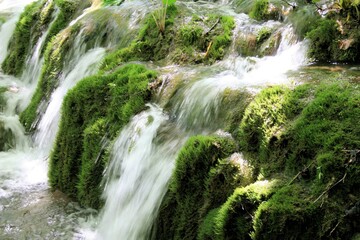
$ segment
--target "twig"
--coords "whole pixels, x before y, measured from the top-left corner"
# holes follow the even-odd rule
[[[298,175],[294,175],[296,176],[287,184],[290,185],[296,180],[294,179],[297,179],[299,175],[307,170],[314,162],[311,162],[310,164],[303,169],[296,174]]]
[[[210,49],[213,43],[212,41],[211,41],[208,46],[207,49],[207,50],[204,57],[205,58],[208,56],[209,52]]]
[[[339,220],[335,227],[332,229],[328,236],[329,238],[331,235],[335,230],[338,226],[340,224],[341,220]]]
[[[326,193],[341,182],[342,181],[344,181],[346,176],[347,176],[347,173],[345,173],[343,177],[337,182],[334,184],[328,189],[323,192],[313,203],[315,203]]]
[[[204,34],[202,35],[204,36],[208,35],[217,25],[220,21],[220,18],[218,18],[214,25]]]

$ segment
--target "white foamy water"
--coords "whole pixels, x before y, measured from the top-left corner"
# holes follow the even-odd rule
[[[167,190],[167,186],[176,158],[175,152],[168,152],[170,148],[177,151],[188,136],[196,134],[205,134],[213,132],[219,112],[220,104],[223,91],[228,88],[232,89],[262,87],[271,84],[280,84],[289,83],[286,73],[291,70],[295,70],[306,63],[306,44],[294,41],[291,26],[284,26],[281,42],[276,55],[262,58],[244,58],[240,56],[231,55],[213,67],[220,69],[215,73],[210,70],[206,77],[201,77],[194,81],[188,81],[186,85],[180,89],[174,98],[176,102],[172,110],[171,124],[159,109],[153,106],[147,111],[135,116],[120,134],[113,148],[113,155],[105,176],[106,186],[104,192],[106,203],[99,219],[94,220],[99,222],[95,231],[81,231],[90,239],[111,240],[120,239],[135,240],[148,239],[150,228],[156,216],[162,198]],[[169,134],[176,137],[172,141],[159,141],[158,133],[163,126],[170,126]],[[179,68],[175,71],[189,71]],[[200,75],[204,72],[202,68]]]
[[[15,27],[21,13],[26,5],[34,1],[35,0],[1,0],[0,3],[0,15],[2,14],[9,15],[9,17],[7,18],[5,23],[0,26],[0,65],[4,60],[7,54],[7,48],[12,35],[15,29]]]
[[[179,144],[179,139],[171,138],[161,144],[157,144],[155,139],[161,126],[167,121],[168,117],[156,106],[150,105],[150,109],[134,117],[128,125],[121,133],[114,146],[112,159],[105,176],[106,185],[104,195],[107,199],[95,239],[119,239],[138,240],[145,239],[149,233],[153,218],[155,217],[166,187],[173,168],[173,159]]]
[[[97,69],[97,65],[102,58],[105,54],[105,48],[96,48],[84,53],[75,55],[77,59],[73,61],[75,65],[71,65],[67,67],[64,74],[59,79],[60,84],[58,88],[54,91],[51,97],[50,102],[44,115],[42,116],[37,128],[38,131],[35,137],[36,145],[40,146],[45,153],[50,151],[55,140],[60,118],[60,111],[63,100],[68,90],[72,88],[78,81],[85,77],[96,73]],[[81,48],[81,46],[77,46],[75,47]],[[81,33],[78,37],[81,38]],[[79,42],[80,45],[80,41],[76,41]]]

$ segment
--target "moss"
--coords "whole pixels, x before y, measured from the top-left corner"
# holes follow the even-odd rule
[[[24,125],[26,130],[29,131],[35,126],[31,125],[34,123],[38,113],[38,108],[41,102],[49,100],[54,89],[57,85],[58,78],[62,73],[65,62],[69,60],[72,56],[68,51],[73,43],[74,43],[75,37],[78,32],[78,28],[71,28],[67,29],[55,38],[52,41],[47,47],[44,58],[44,63],[36,90],[28,107],[21,113],[20,118],[21,123]]]
[[[209,43],[209,48],[207,51],[207,58],[206,62],[208,63],[212,63],[217,60],[219,60],[223,58],[225,54],[225,49],[230,45],[231,41],[231,37],[233,28],[235,27],[235,23],[233,17],[227,16],[222,16],[220,19],[221,29],[221,33],[215,35],[211,41],[211,46]]]
[[[147,70],[143,65],[130,64],[124,66],[113,73],[109,75],[98,75],[86,78],[81,81],[66,95],[62,108],[62,116],[54,150],[53,150],[50,161],[49,177],[51,186],[64,192],[73,197],[86,206],[98,208],[101,203],[99,199],[101,191],[99,186],[106,160],[107,162],[105,147],[101,143],[103,139],[112,140],[117,134],[120,129],[130,120],[131,116],[144,109],[145,103],[149,98],[148,83],[153,80],[156,76],[155,72]]]
[[[267,0],[256,0],[254,3],[254,5],[249,13],[249,16],[254,19],[257,20],[267,20],[269,16],[268,8],[269,10],[269,1]]]
[[[267,88],[257,95],[253,102],[250,103],[241,122],[238,137],[241,149],[247,153],[252,160],[251,162],[254,166],[258,167],[262,166],[267,171],[271,171],[284,164],[275,158],[276,162],[270,162],[268,158],[269,146],[273,142],[281,138],[287,123],[303,106],[301,103],[301,99],[307,92],[308,86],[300,88],[293,92],[284,87],[275,87]]]
[[[239,54],[245,57],[250,56],[256,56],[257,54],[258,48],[256,39],[257,39],[256,35],[250,34],[246,35],[242,34],[236,39],[236,49]]]
[[[114,70],[120,65],[126,62],[134,60],[151,61],[157,61],[162,59],[166,57],[169,50],[170,43],[172,42],[174,33],[173,30],[173,22],[175,17],[177,13],[177,8],[173,5],[168,7],[165,32],[164,35],[160,33],[158,28],[154,19],[151,15],[148,15],[145,21],[143,28],[140,30],[136,40],[131,43],[129,47],[120,49],[106,56],[102,63],[101,70],[102,72]]]
[[[106,153],[107,137],[106,131],[107,129],[106,125],[107,123],[105,118],[99,118],[96,122],[85,129],[83,133],[83,147],[81,163],[81,171],[79,177],[77,199],[79,199],[81,205],[86,206],[90,206],[93,208],[98,209],[101,207],[102,203],[99,196],[101,196],[103,190],[100,185],[102,179],[102,175],[107,163],[108,154]]]
[[[90,2],[89,0],[82,1],[80,0],[54,0],[56,5],[59,9],[59,12],[55,20],[51,26],[46,37],[44,46],[42,50],[42,53],[44,53],[46,49],[47,43],[49,43],[52,39],[54,37],[62,30],[66,28],[73,19],[85,8],[89,6]]]
[[[74,54],[78,54],[75,48],[80,46],[74,46],[75,42],[81,38],[81,51],[100,46],[110,46],[109,41],[113,40],[120,45],[127,44],[127,38],[125,37],[119,40],[125,33],[116,30],[123,21],[118,19],[112,22],[114,15],[110,13],[105,9],[92,12],[88,16],[85,21],[81,21],[65,29],[55,36],[47,46],[44,56],[44,63],[36,90],[28,107],[20,114],[20,120],[28,131],[32,131],[35,127],[37,116],[43,113],[41,102],[46,102],[49,100],[54,89],[58,86],[60,77],[64,74],[64,72],[72,63],[71,59],[78,57]],[[129,37],[133,35],[128,32]]]
[[[314,5],[308,5],[298,8],[296,8],[294,12],[290,13],[289,18],[294,27],[296,34],[302,39],[306,37],[307,33],[314,29],[318,24],[321,20],[321,16],[316,12],[316,6]]]
[[[360,96],[359,92],[354,88],[348,85],[340,86],[337,84],[327,86],[321,85],[315,92],[314,100],[306,106],[300,116],[295,123],[293,128],[289,130],[289,134],[294,140],[288,162],[289,168],[293,168],[301,164],[308,164],[310,160],[318,158],[318,167],[321,166],[325,178],[329,180],[334,177],[340,178],[345,170],[344,165],[348,159],[342,150],[347,149],[356,149],[360,143],[358,128],[353,127],[360,118],[359,102]]]
[[[253,98],[253,96],[248,92],[244,90],[236,90],[226,89],[223,93],[221,101],[221,111],[220,115],[223,116],[223,120],[222,120],[225,124],[224,130],[232,134],[232,136],[237,137],[239,128],[238,129],[238,124],[242,119],[245,113],[246,108]]]
[[[7,88],[5,87],[0,87],[0,113],[3,112],[3,111],[6,106],[6,98],[5,100],[4,94],[7,90]]]
[[[246,187],[236,189],[234,192],[221,207],[218,214],[215,218],[215,229],[216,239],[250,239],[249,234],[252,228],[252,219],[254,212],[261,203],[269,198],[275,191],[278,181],[269,182],[267,180],[263,181],[259,181]]]
[[[331,54],[331,50],[333,39],[335,39],[336,34],[336,30],[335,21],[327,19],[323,19],[318,23],[318,27],[317,27],[308,33],[307,36],[311,41],[311,43],[309,53],[310,57],[312,57],[319,61],[323,61],[324,62],[328,61],[332,59]]]
[[[269,38],[272,32],[272,30],[271,29],[267,27],[262,27],[264,28],[261,28],[257,34],[256,40],[258,45],[262,43],[267,39]]]
[[[202,63],[211,64],[225,56],[226,48],[230,46],[232,30],[235,25],[233,17],[209,14],[203,19],[193,17],[191,21],[183,25],[174,23],[186,17],[185,13],[180,13],[176,7],[173,5],[168,8],[167,14],[165,34],[160,33],[152,16],[148,16],[145,21],[143,27],[140,31],[136,39],[126,48],[122,48],[108,55],[104,60],[101,68],[104,72],[113,70],[118,66],[125,62],[137,60],[144,61],[159,61],[166,60],[181,64],[192,63]],[[211,31],[205,31],[205,29],[209,29],[212,27]]]
[[[321,209],[315,208],[308,198],[305,189],[298,185],[291,185],[283,188],[275,193],[269,201],[262,203],[257,210],[254,217],[254,231],[251,235],[252,239],[315,239],[320,239],[320,237],[314,234],[319,230],[318,220],[321,215]]]
[[[43,30],[51,20],[52,13],[54,9],[53,1],[48,2],[45,0],[41,1],[37,1],[27,6],[22,14],[21,13],[20,19],[17,24],[13,35],[9,45],[9,54],[4,61],[2,65],[2,68],[5,73],[18,76],[21,74],[25,64],[26,58],[29,54],[31,50],[35,45]]]
[[[1,120],[0,122],[0,152],[2,151],[6,151],[14,147],[16,143],[15,141],[15,137],[11,130],[6,128],[3,122]]]
[[[171,181],[168,192],[161,206],[157,226],[157,232],[156,239],[194,239],[197,233],[202,213],[198,210],[203,207],[206,201],[210,206],[217,205],[216,200],[210,193],[205,196],[203,193],[207,190],[206,183],[216,183],[215,173],[210,169],[219,163],[219,160],[231,154],[235,149],[235,144],[231,139],[225,138],[206,136],[196,136],[189,139],[178,155],[174,172]],[[170,229],[163,229],[170,224],[174,227]],[[209,196],[213,199],[204,199]],[[211,175],[207,181],[209,174]],[[222,188],[217,191],[222,191]],[[216,191],[213,187],[212,190]],[[218,197],[220,194],[216,194]]]

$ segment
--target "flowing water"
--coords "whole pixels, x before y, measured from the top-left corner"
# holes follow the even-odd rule
[[[177,153],[187,138],[193,135],[214,133],[222,126],[219,120],[221,96],[225,89],[258,89],[267,85],[283,83],[291,84],[286,75],[289,70],[295,70],[306,63],[306,43],[296,41],[291,26],[286,25],[281,28],[282,34],[281,43],[275,56],[260,58],[253,57],[245,58],[232,53],[226,59],[211,67],[185,68],[174,66],[170,67],[170,71],[190,76],[190,80],[184,77],[185,84],[172,99],[173,103],[171,109],[166,114],[159,106],[150,105],[148,110],[137,115],[132,120],[122,131],[113,147],[111,160],[104,176],[105,188],[103,197],[107,200],[100,216],[87,223],[94,228],[89,231],[89,227],[79,231],[88,239],[121,239],[134,240],[149,239],[149,233],[153,222],[156,217],[161,200],[165,193],[174,166]],[[258,26],[249,25],[249,20],[247,16],[239,15],[237,19],[238,28],[261,28]],[[168,67],[159,71],[169,71]]]
[[[88,50],[84,43],[84,32],[80,31],[69,51],[70,61],[66,63],[58,80],[59,84],[52,94],[49,102],[42,103],[46,106],[44,113],[38,116],[36,132],[32,139],[24,134],[24,130],[18,120],[17,113],[25,108],[28,103],[40,74],[43,61],[40,56],[40,51],[47,34],[45,30],[28,59],[26,68],[21,79],[0,73],[0,85],[9,88],[5,95],[8,104],[0,115],[0,122],[13,133],[15,140],[11,149],[0,153],[0,238],[21,239],[72,239],[94,239],[107,240],[118,239],[135,240],[148,239],[151,228],[168,185],[178,151],[189,137],[198,134],[215,134],[222,126],[220,119],[221,97],[225,89],[244,89],[255,92],[267,85],[280,84],[292,84],[287,75],[288,71],[295,70],[306,64],[306,42],[298,42],[291,26],[277,22],[257,23],[244,14],[236,14],[228,8],[214,4],[186,2],[182,4],[192,11],[219,11],[233,15],[236,21],[235,38],[239,32],[255,32],[264,26],[275,27],[281,34],[279,47],[274,55],[261,58],[255,57],[242,57],[237,54],[234,45],[226,58],[212,66],[184,67],[174,66],[158,67],[159,73],[167,73],[171,78],[177,75],[182,76],[183,85],[171,99],[171,107],[164,109],[156,103],[149,104],[147,110],[133,117],[129,124],[123,128],[113,146],[110,163],[104,174],[104,193],[105,205],[99,214],[79,227],[77,222],[94,211],[82,209],[58,192],[49,193],[47,182],[47,159],[55,139],[60,117],[61,104],[65,95],[79,80],[96,72],[98,63],[105,54],[105,48],[95,47]],[[8,43],[21,10],[28,1],[0,0],[0,15],[7,15],[7,21],[1,25],[0,63],[5,57]],[[120,8],[113,8],[121,14],[128,14],[128,28],[133,29],[148,10],[142,1],[126,1]],[[84,19],[99,6],[95,0],[93,6],[86,10],[69,25],[73,25]],[[166,85],[161,90],[166,92]]]

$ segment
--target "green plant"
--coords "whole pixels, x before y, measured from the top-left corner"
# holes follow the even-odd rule
[[[174,5],[176,1],[177,0],[162,0],[162,7],[152,13],[152,17],[153,17],[157,27],[161,34],[165,34],[166,21],[166,17],[168,6]]]

